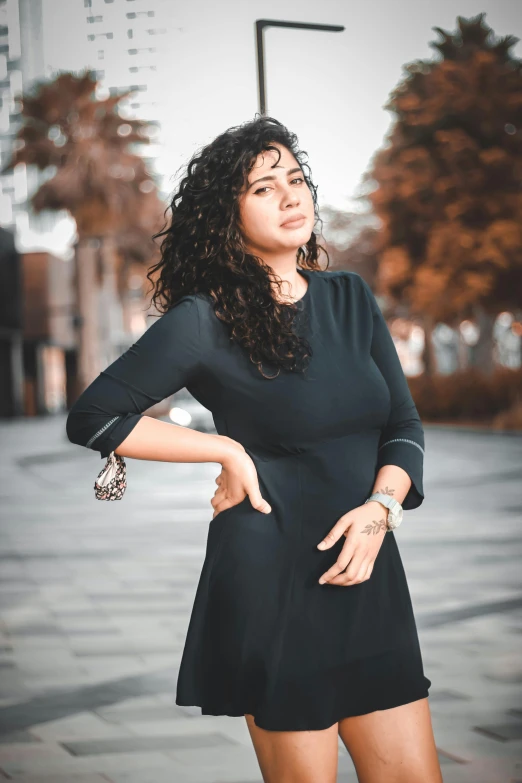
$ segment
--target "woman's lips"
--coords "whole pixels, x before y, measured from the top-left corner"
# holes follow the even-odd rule
[[[284,229],[294,229],[302,226],[306,220],[306,218],[302,217],[285,223],[280,226]]]

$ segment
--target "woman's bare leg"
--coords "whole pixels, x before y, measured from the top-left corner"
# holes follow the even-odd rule
[[[312,731],[269,731],[256,726],[252,715],[246,714],[245,716],[263,778],[264,783],[335,783],[337,777],[338,757],[338,723],[324,730]]]
[[[377,711],[364,715],[345,718],[339,721],[339,734],[355,765],[359,783],[443,783],[433,732],[429,707],[427,697],[395,708]]]

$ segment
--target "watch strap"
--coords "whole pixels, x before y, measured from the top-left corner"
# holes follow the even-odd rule
[[[377,501],[386,507],[392,514],[392,519],[398,515],[402,509],[402,505],[394,498],[384,493],[373,492],[370,497],[365,500],[365,503],[369,502],[373,500]],[[395,524],[390,524],[389,513],[387,515],[386,522],[388,529],[394,529]]]
[[[399,508],[402,508],[401,504],[394,498],[387,494],[382,493],[378,492],[374,492],[367,500],[377,500],[385,505],[389,508],[395,511],[395,509],[399,510]]]

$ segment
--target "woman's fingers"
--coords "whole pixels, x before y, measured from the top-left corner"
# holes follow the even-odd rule
[[[367,557],[362,557],[357,562],[354,558],[346,572],[340,576],[340,583],[346,586],[357,584],[364,581],[366,572],[367,572],[369,563]]]
[[[235,500],[231,499],[231,494],[225,487],[221,487],[215,492],[211,502],[215,512],[214,516],[226,509],[238,504],[242,500]],[[272,509],[270,505],[262,496],[259,487],[254,487],[249,491],[244,490],[242,494],[244,499],[245,494],[249,495],[253,507],[264,513],[270,513]]]
[[[346,559],[342,557],[342,552],[334,567],[335,570],[332,576],[328,576],[333,569],[329,569],[323,576],[322,579],[324,579],[331,584],[344,584],[357,575],[362,565],[365,555],[352,550],[351,549],[352,555],[349,561],[345,567],[341,568]]]
[[[250,456],[244,452],[237,455],[229,468],[222,467],[221,473],[214,479],[218,487],[211,502],[215,510],[215,515],[226,509],[242,501],[230,499],[239,496],[244,500],[245,494],[249,496],[253,508],[263,513],[270,513],[272,509],[269,503],[261,495],[256,467]]]
[[[320,577],[319,582],[321,584],[329,582],[345,570],[355,554],[353,547],[349,547],[345,544],[334,564]]]
[[[319,581],[322,584],[326,582],[331,585],[347,586],[351,586],[368,580],[373,570],[374,562],[363,556],[358,557],[355,553],[345,571],[344,569],[339,573],[339,569],[342,564],[339,559],[336,564],[323,575]],[[332,571],[333,575],[329,576]]]
[[[263,513],[270,513],[272,510],[270,504],[262,496],[259,486],[256,482],[247,492],[251,503],[254,508],[259,511]]]
[[[213,519],[223,511],[227,508],[234,504],[228,503],[230,504],[221,504],[214,506],[214,512],[212,516],[212,520]]]
[[[330,547],[337,541],[338,541],[345,532],[347,528],[347,522],[345,518],[341,517],[341,518],[334,526],[321,542],[316,546],[322,550],[326,549]]]
[[[231,495],[243,493],[249,496],[252,507],[263,513],[270,513],[272,509],[269,503],[262,497],[259,485],[257,470],[254,462],[244,449],[242,453],[236,453],[227,467],[227,487]]]

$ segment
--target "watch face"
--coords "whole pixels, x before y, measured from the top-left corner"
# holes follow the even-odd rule
[[[403,516],[403,510],[401,507],[396,514],[390,509],[388,517],[388,523],[391,528],[394,528],[399,526],[402,520]]]

